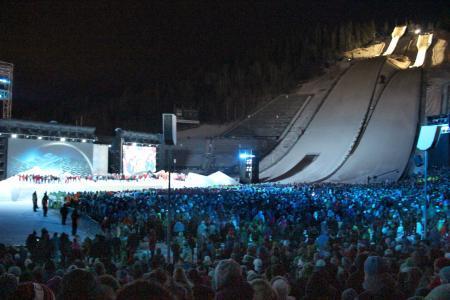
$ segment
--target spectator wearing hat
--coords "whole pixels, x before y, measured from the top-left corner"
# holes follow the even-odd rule
[[[364,291],[359,295],[358,299],[361,300],[379,298],[387,299],[391,299],[395,300],[404,298],[403,294],[397,290],[395,281],[389,274],[385,272],[385,264],[382,257],[378,256],[368,256],[364,263],[364,269],[365,277],[363,285]]]
[[[251,300],[253,297],[253,290],[251,286],[245,281],[243,279],[240,265],[232,259],[227,259],[225,260],[221,260],[216,267],[214,273],[214,284],[216,292],[216,300],[229,300],[227,299]]]
[[[291,289],[291,287],[288,281],[285,277],[281,276],[277,276],[273,278],[272,277],[271,284],[272,288],[274,289],[278,296],[278,300],[295,300],[295,298],[291,296],[289,296]]]
[[[260,279],[256,279],[252,281],[251,280],[250,284],[254,291],[253,300],[279,300],[278,296],[276,292],[266,280]]]

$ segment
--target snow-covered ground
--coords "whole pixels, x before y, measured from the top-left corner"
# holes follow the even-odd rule
[[[91,191],[109,191],[140,190],[152,188],[168,188],[168,180],[160,179],[150,179],[139,181],[102,180],[98,181],[82,180],[66,183],[62,182],[44,183],[38,184],[31,182],[20,181],[18,176],[14,176],[0,182],[0,243],[12,245],[23,245],[28,234],[35,230],[40,234],[40,229],[45,228],[51,233],[56,232],[60,233],[64,232],[70,235],[71,231],[71,222],[69,217],[66,226],[61,225],[61,221],[59,211],[50,209],[47,217],[44,217],[41,209],[37,212],[33,212],[32,207],[32,193],[36,190],[38,197],[40,207],[40,200],[45,192],[51,193],[61,191],[68,192]],[[233,185],[238,183],[235,180],[220,172],[216,172],[208,176],[205,176],[193,173],[188,174],[185,181],[171,179],[171,184],[172,188],[194,187],[209,187],[223,185]],[[86,237],[92,237],[99,232],[99,227],[97,223],[86,217],[82,217],[79,223],[78,235],[83,239]]]
[[[45,228],[49,231],[51,236],[55,231],[59,234],[64,232],[71,236],[71,220],[68,218],[65,226],[61,224],[61,220],[59,211],[50,209],[46,218],[40,208],[37,212],[33,212],[32,206],[31,193],[26,197],[24,197],[17,201],[0,201],[0,243],[11,245],[24,245],[28,235],[34,230],[40,235],[41,228]],[[82,239],[86,237],[94,237],[96,233],[100,232],[99,225],[89,218],[82,216],[79,220],[77,235]]]
[[[153,188],[160,189],[168,188],[168,180],[160,179],[131,180],[132,181],[122,180],[101,180],[95,181],[83,179],[69,182],[59,182],[43,183],[37,184],[33,182],[20,181],[18,176],[14,176],[0,182],[0,202],[20,201],[25,198],[29,198],[35,190],[39,196],[46,192],[78,192],[113,191],[136,190],[141,190]],[[217,172],[206,176],[194,173],[189,173],[184,181],[171,178],[171,187],[175,189],[179,188],[202,187],[208,187],[238,184],[235,180],[220,172]]]

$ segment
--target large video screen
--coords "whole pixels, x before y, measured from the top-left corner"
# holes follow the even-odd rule
[[[11,138],[8,140],[7,171],[8,177],[21,173],[43,174],[60,175],[64,174],[79,175],[88,175],[93,173],[93,165],[92,161],[93,153],[93,144],[87,143],[82,143],[55,141],[28,139],[17,139]]]
[[[137,173],[150,171],[155,172],[156,168],[156,146],[145,146],[127,145],[123,145],[123,162],[123,173],[126,175],[132,175]]]

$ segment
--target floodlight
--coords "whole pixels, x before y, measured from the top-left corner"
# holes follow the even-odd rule
[[[255,156],[255,155],[247,153],[243,152],[245,153],[240,153],[239,156],[240,159],[254,158]]]

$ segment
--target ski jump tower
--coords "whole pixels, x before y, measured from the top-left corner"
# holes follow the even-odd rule
[[[12,97],[13,75],[13,64],[1,61],[0,62],[0,102],[2,102],[2,119],[11,119],[12,109]]]

